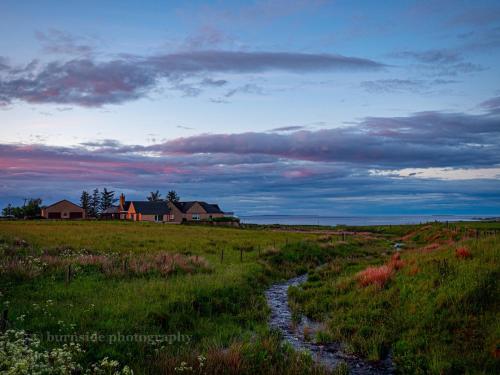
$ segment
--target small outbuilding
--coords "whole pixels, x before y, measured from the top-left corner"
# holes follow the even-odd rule
[[[49,206],[42,208],[42,217],[49,219],[85,219],[85,210],[81,207],[67,200],[62,200]]]

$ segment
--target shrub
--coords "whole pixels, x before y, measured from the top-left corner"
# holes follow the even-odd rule
[[[391,277],[393,273],[393,268],[387,265],[376,267],[369,267],[364,270],[360,272],[356,275],[358,281],[360,285],[364,287],[370,285],[375,285],[381,288],[385,286],[385,285]]]

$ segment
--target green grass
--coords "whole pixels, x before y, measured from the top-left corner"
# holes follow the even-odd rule
[[[339,258],[314,272],[304,287],[290,290],[293,308],[313,318],[327,323],[327,331],[321,334],[331,340],[344,342],[349,351],[374,360],[379,359],[391,351],[399,372],[421,374],[498,373],[499,367],[498,353],[500,342],[499,278],[500,274],[500,236],[483,236],[478,239],[464,238],[462,229],[449,228],[442,225],[409,228],[410,235],[405,236],[406,249],[401,253],[405,267],[395,272],[391,280],[382,288],[375,286],[361,287],[356,279],[356,273],[370,265],[388,263],[390,255],[390,247],[383,252],[375,250],[370,243],[365,246],[376,254],[355,261],[345,258]],[[466,259],[458,258],[455,254],[456,248],[466,246],[473,257]],[[426,251],[420,249],[431,241],[440,245],[437,249]],[[484,229],[499,229],[499,224],[482,225]]]
[[[320,341],[342,341],[348,350],[369,359],[379,359],[391,351],[400,373],[496,373],[500,364],[494,356],[498,352],[500,340],[498,283],[500,254],[500,238],[484,234],[500,228],[500,223],[471,223],[343,228],[354,233],[343,238],[328,227],[276,227],[254,226],[245,229],[148,223],[80,221],[6,221],[0,223],[0,253],[3,260],[28,260],[26,267],[35,262],[36,273],[19,273],[11,266],[0,270],[0,304],[7,308],[11,326],[46,338],[46,334],[102,334],[106,339],[102,342],[84,342],[83,364],[93,363],[107,356],[132,367],[136,373],[173,373],[182,361],[194,371],[207,373],[323,374],[326,370],[312,364],[311,359],[279,344],[279,337],[267,328],[268,309],[262,292],[273,281],[309,272],[309,280],[303,287],[289,289],[294,316],[302,313],[325,324],[326,330],[317,334]],[[43,252],[62,259],[75,259],[72,254],[93,254],[115,259],[119,268],[124,260],[143,259],[163,252],[199,256],[208,262],[209,270],[197,269],[163,275],[156,273],[105,272],[99,265],[73,265],[73,277],[68,283],[65,266],[38,268],[37,260]],[[403,267],[381,288],[374,286],[360,287],[355,275],[367,267],[386,264],[395,251],[392,245],[401,241],[405,243],[402,253]],[[170,343],[142,342],[107,342],[118,335],[171,335],[180,333],[190,339]],[[473,258],[462,259],[455,256],[455,248],[467,246]],[[41,341],[44,347],[57,347],[62,344],[45,340]],[[438,249],[426,251],[420,250],[435,242]],[[199,354],[206,358],[201,370]],[[476,240],[475,229],[483,232]]]
[[[9,318],[14,327],[45,337],[47,332],[54,334],[99,334],[107,337],[120,334],[167,335],[179,333],[190,336],[189,342],[175,342],[164,346],[161,354],[179,356],[196,351],[205,353],[214,348],[225,348],[237,341],[246,341],[257,332],[267,338],[267,308],[263,294],[264,287],[269,284],[272,273],[258,260],[264,253],[295,242],[314,238],[318,235],[257,230],[118,222],[79,222],[20,221],[16,222],[0,222],[0,237],[3,241],[2,250],[6,254],[38,257],[41,251],[59,256],[84,249],[97,254],[115,254],[140,258],[142,253],[167,252],[197,254],[208,260],[212,269],[211,273],[176,274],[166,277],[154,274],[125,277],[112,277],[101,272],[95,266],[74,267],[75,276],[68,285],[65,281],[64,270],[48,270],[37,276],[19,279],[4,270],[0,278],[1,302],[9,301]],[[162,344],[119,342],[121,343],[96,342],[85,344],[86,354],[83,362],[90,363],[107,356],[129,365],[138,373],[144,373],[152,364],[156,351]],[[60,345],[45,340],[44,344],[50,347]]]

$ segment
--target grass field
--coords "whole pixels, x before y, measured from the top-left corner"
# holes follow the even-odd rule
[[[97,363],[99,368],[90,373],[114,373],[126,363],[136,373],[258,373],[279,374],[326,373],[325,369],[313,364],[311,358],[280,344],[280,338],[267,328],[267,310],[263,290],[275,280],[309,271],[309,281],[304,287],[290,290],[292,305],[297,316],[302,313],[325,323],[325,329],[315,335],[317,340],[344,341],[347,350],[370,359],[378,359],[391,351],[401,373],[487,373],[498,369],[499,319],[497,278],[499,270],[500,238],[490,234],[500,228],[498,224],[479,224],[366,227],[343,237],[327,228],[264,228],[244,229],[121,222],[0,221],[0,301],[8,316],[9,328],[39,337],[41,341],[37,351],[49,351],[63,346],[55,339],[77,335],[84,353],[68,346],[56,361],[86,368]],[[19,342],[8,350],[0,344],[0,370],[22,361],[28,351],[25,341],[4,336],[0,342]],[[392,244],[399,240],[406,244],[398,256]],[[104,361],[105,357],[119,361],[120,365]],[[477,239],[474,230],[480,228],[484,233]]]

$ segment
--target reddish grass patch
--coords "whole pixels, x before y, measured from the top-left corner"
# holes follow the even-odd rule
[[[395,270],[398,270],[404,267],[405,266],[405,262],[402,260],[401,259],[400,253],[397,253],[393,254],[388,264],[388,266]]]
[[[468,248],[464,247],[459,247],[461,248],[457,248],[455,252],[455,256],[460,259],[467,259],[472,257],[472,255],[469,250]]]
[[[434,242],[420,249],[421,252],[426,253],[432,252],[440,248],[441,245],[438,243]]]
[[[382,288],[388,281],[392,276],[393,272],[393,268],[387,265],[376,267],[369,267],[362,271],[357,274],[357,278],[360,285],[364,287],[370,285],[376,285]]]

